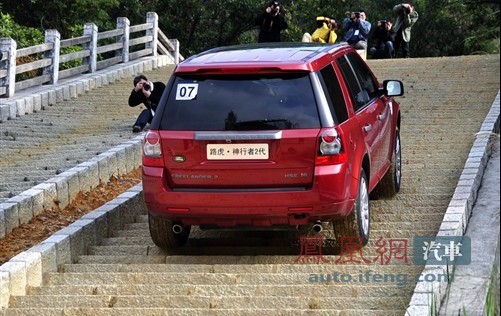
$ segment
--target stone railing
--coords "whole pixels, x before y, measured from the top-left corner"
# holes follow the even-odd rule
[[[146,23],[132,26],[126,17],[117,18],[117,29],[99,32],[97,26],[92,23],[84,24],[83,36],[61,40],[59,31],[53,29],[45,31],[45,43],[24,48],[18,49],[15,41],[10,38],[0,38],[0,97],[7,98],[13,97],[16,91],[46,84],[56,85],[59,79],[76,76],[86,73],[92,73],[119,63],[123,63],[146,56],[170,55],[176,65],[183,58],[179,53],[179,43],[176,39],[169,40],[158,26],[158,15],[153,12],[149,12],[146,19]],[[66,48],[74,48],[66,50],[70,53],[62,53]]]

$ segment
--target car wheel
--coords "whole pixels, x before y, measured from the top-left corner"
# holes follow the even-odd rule
[[[395,195],[399,192],[401,184],[402,163],[401,150],[401,144],[399,132],[397,129],[395,140],[394,152],[390,167],[386,174],[383,177],[380,182],[376,187],[371,194],[371,198],[390,197]]]
[[[357,196],[352,210],[346,219],[333,222],[333,228],[338,245],[342,239],[349,238],[359,238],[361,246],[364,246],[368,243],[370,230],[370,207],[367,176],[362,168],[360,175]]]
[[[180,247],[186,243],[190,233],[191,226],[184,226],[182,232],[178,234],[174,233],[173,228],[174,224],[172,221],[153,216],[150,214],[148,215],[149,223],[149,228],[151,237],[154,243],[159,247],[164,249]]]

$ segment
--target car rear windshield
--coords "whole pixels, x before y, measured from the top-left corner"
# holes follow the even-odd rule
[[[167,103],[163,112],[160,129],[175,130],[215,131],[228,130],[260,130],[320,128],[320,120],[312,87],[308,73],[295,73],[275,75],[214,75],[208,76],[178,75],[173,82]]]

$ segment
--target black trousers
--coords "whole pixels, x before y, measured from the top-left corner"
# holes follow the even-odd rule
[[[409,58],[410,56],[410,49],[409,42],[404,41],[402,35],[402,30],[400,29],[397,33],[394,43],[395,54],[398,58],[399,51],[401,48],[401,56],[404,58]]]
[[[148,124],[146,123],[151,123],[152,119],[153,119],[153,115],[151,112],[151,110],[146,108],[146,109],[143,110],[138,117],[134,125],[135,127],[136,125],[142,128],[143,128]]]

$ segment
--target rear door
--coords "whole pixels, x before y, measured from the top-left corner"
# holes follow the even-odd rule
[[[241,189],[304,188],[311,186],[313,179],[314,163],[320,122],[308,72],[286,74],[214,75],[178,75],[170,87],[170,92],[163,111],[160,128],[165,164],[170,186],[176,188],[207,189]]]
[[[379,97],[376,83],[357,53],[349,53],[346,55],[337,59],[337,61],[349,88],[356,119],[362,132],[370,156],[371,170],[370,181],[372,186],[377,180],[377,175],[383,163],[383,152],[382,148],[383,142],[382,128],[385,126],[381,120],[385,118],[381,115],[385,110],[384,104]]]

